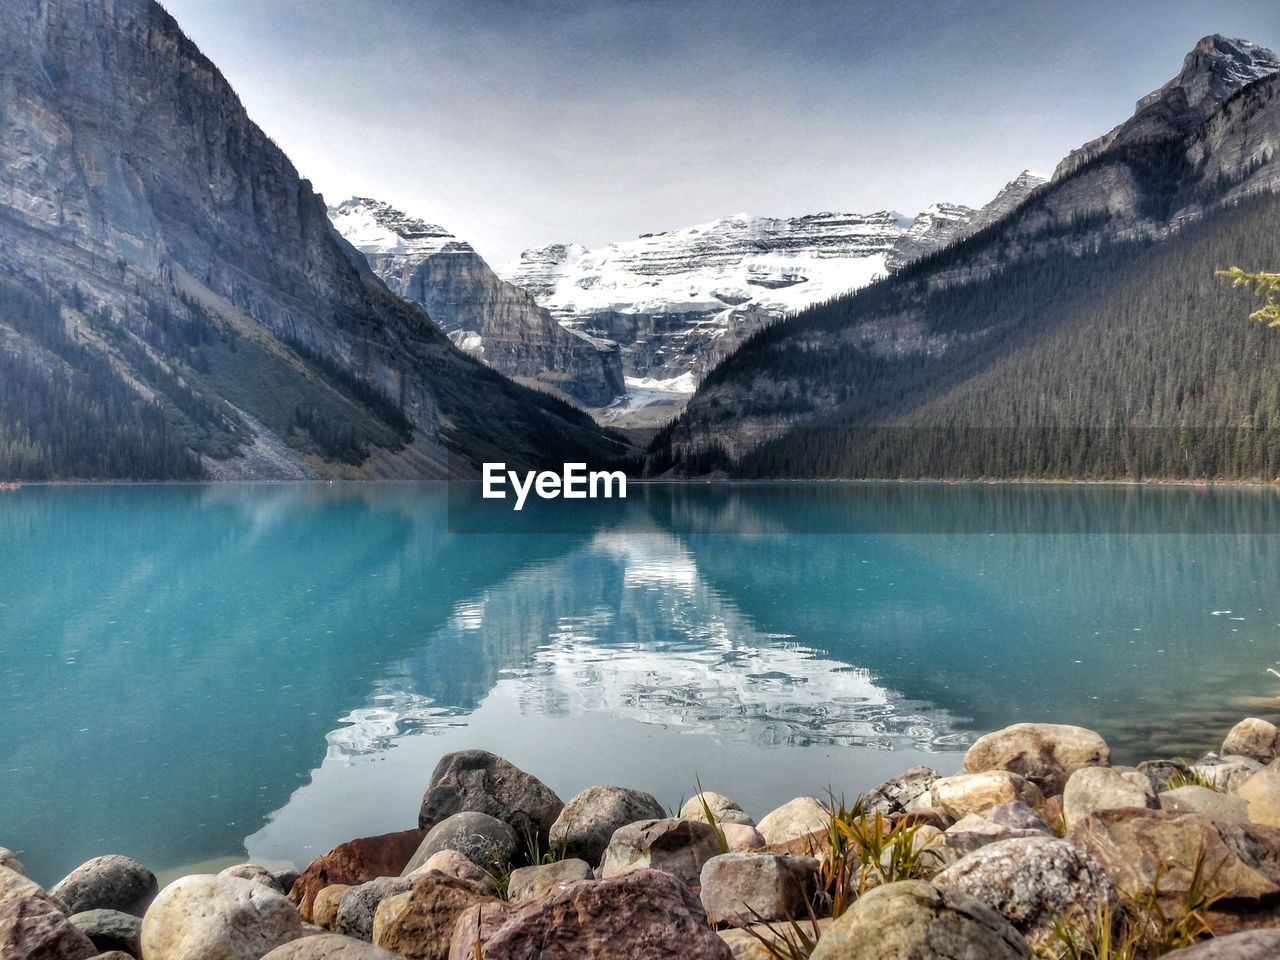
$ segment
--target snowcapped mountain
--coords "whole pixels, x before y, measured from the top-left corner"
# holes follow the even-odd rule
[[[339,233],[364,256],[373,270],[394,293],[425,308],[437,325],[462,349],[482,359],[503,373],[552,388],[588,406],[606,406],[625,391],[617,344],[565,328],[527,292],[499,278],[471,246],[442,227],[410,216],[385,203],[367,198],[353,198],[329,208],[329,218]]]
[[[981,210],[940,202],[911,219],[887,210],[869,214],[823,213],[792,218],[753,217],[743,214],[670,232],[650,234],[590,251],[580,244],[554,244],[527,251],[500,273],[508,280],[526,290],[566,327],[620,343],[631,402],[623,421],[655,390],[664,402],[692,391],[703,374],[752,332],[775,319],[865,285],[909,261],[956,240],[1004,214],[1045,181],[1025,170]],[[668,402],[659,412],[670,413]]]

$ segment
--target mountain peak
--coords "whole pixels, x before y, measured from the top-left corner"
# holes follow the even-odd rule
[[[1201,39],[1185,57],[1181,72],[1166,84],[1140,100],[1137,105],[1137,113],[1157,104],[1180,92],[1186,99],[1186,108],[1201,116],[1219,106],[1238,89],[1256,80],[1280,70],[1280,59],[1269,49],[1246,40],[1212,34]]]
[[[460,241],[444,227],[409,215],[385,202],[365,197],[353,197],[327,209],[330,219],[338,231],[363,254],[398,255],[429,255],[440,251],[447,245],[452,244],[454,249],[471,249],[464,241]]]
[[[1113,147],[1184,135],[1206,119],[1240,89],[1264,77],[1280,72],[1280,58],[1270,50],[1252,42],[1214,34],[1202,38],[1185,57],[1181,70],[1172,80],[1137,101],[1134,115],[1104,135],[1071,152],[1056,168],[1053,179],[1061,180]]]

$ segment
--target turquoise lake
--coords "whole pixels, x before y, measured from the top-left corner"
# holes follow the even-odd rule
[[[1119,761],[1208,751],[1242,715],[1277,718],[1280,654],[1280,496],[1274,490],[1137,487],[880,485],[634,486],[626,503],[477,516],[438,485],[38,485],[0,494],[0,844],[17,850],[35,878],[48,884],[88,857],[112,851],[136,857],[162,873],[209,860],[302,864],[342,840],[416,825],[417,805],[438,757],[471,746],[502,754],[567,797],[596,782],[642,787],[673,808],[702,785],[731,795],[757,816],[796,795],[855,794],[920,761],[951,772],[976,734],[1023,719],[1082,723],[1103,733]]]

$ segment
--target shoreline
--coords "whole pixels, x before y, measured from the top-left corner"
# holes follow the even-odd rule
[[[456,960],[525,958],[514,945],[534,940],[560,956],[596,960],[639,955],[656,960],[890,960],[907,955],[980,955],[996,960],[1075,956],[1105,934],[1128,946],[1123,958],[1197,957],[1195,944],[1217,939],[1272,949],[1280,933],[1280,728],[1254,716],[1232,726],[1219,749],[1197,758],[1149,758],[1133,766],[1113,765],[1109,744],[1088,727],[1023,722],[979,736],[964,752],[962,772],[949,775],[916,765],[848,802],[830,787],[827,797],[799,796],[756,818],[731,798],[702,787],[675,812],[641,789],[595,785],[564,801],[531,774],[482,749],[445,754],[429,779],[416,820],[397,832],[345,841],[298,871],[218,857],[155,874],[126,856],[95,857],[46,890],[27,880],[20,860],[0,847],[0,945],[28,915],[81,950],[48,955],[81,958],[110,947],[147,960],[187,960],[195,944],[233,960]],[[1273,952],[1211,954],[1253,960]]]

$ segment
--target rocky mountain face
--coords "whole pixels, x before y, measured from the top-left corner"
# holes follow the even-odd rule
[[[987,223],[973,217],[969,233],[880,282],[772,328],[709,374],[679,421],[657,440],[651,470],[699,473],[726,470],[752,476],[1131,476],[1146,469],[1172,476],[1274,476],[1264,460],[1239,455],[1241,449],[1269,449],[1270,435],[1240,439],[1232,431],[1280,423],[1274,384],[1280,377],[1280,349],[1245,320],[1250,303],[1213,276],[1216,267],[1274,265],[1280,248],[1273,225],[1280,186],[1280,63],[1257,45],[1214,36],[1197,43],[1177,78],[1139,102],[1134,118],[1063,160],[1050,183],[1003,198]]]
[[[566,326],[621,344],[623,365],[632,394],[654,387],[691,391],[700,378],[753,332],[783,316],[863,286],[915,259],[961,238],[997,214],[991,206],[980,209],[937,203],[910,221],[888,210],[870,214],[826,213],[783,219],[740,215],[671,232],[650,234],[590,251],[579,244],[555,244],[524,252],[502,275],[528,292]],[[992,202],[1002,209],[1027,196],[1042,180],[1025,171]]]
[[[249,120],[233,90],[160,5],[150,0],[10,0],[0,36],[0,357],[4,384],[23,383],[21,405],[0,409],[0,456],[7,471],[40,476],[209,476],[214,477],[441,476],[499,451],[513,463],[561,459],[567,450],[594,459],[613,457],[618,447],[569,406],[511,383],[454,347],[421,310],[392,295],[330,224],[323,201],[261,129]],[[127,462],[108,462],[91,450],[132,450]]]
[[[507,375],[549,387],[587,406],[606,406],[625,392],[619,349],[615,343],[563,327],[531,294],[499,278],[472,246],[442,228],[407,215],[380,201],[355,197],[328,209],[335,228],[365,257],[390,290],[422,307],[457,346]]]
[[[1053,179],[1059,182],[1112,149],[1185,135],[1200,125],[1238,91],[1256,80],[1280,71],[1280,60],[1272,51],[1244,40],[1212,35],[1202,39],[1187,55],[1180,73],[1163,86],[1138,101],[1133,116],[1102,136],[1071,152],[1056,168]]]

